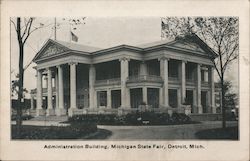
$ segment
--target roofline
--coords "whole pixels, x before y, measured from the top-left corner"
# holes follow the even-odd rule
[[[219,56],[211,47],[202,40],[199,36],[194,33],[191,35],[189,35],[199,40],[198,44],[199,42],[207,48],[209,52],[213,54],[213,57],[214,59]]]
[[[103,53],[107,52],[111,52],[117,50],[122,49],[126,48],[124,49],[128,49],[141,52],[142,50],[143,52],[143,48],[138,47],[129,45],[122,44],[124,45],[120,45],[104,49],[99,50],[91,53],[91,55]]]

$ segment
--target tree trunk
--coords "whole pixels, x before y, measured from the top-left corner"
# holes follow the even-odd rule
[[[222,108],[222,128],[225,129],[226,127],[226,114],[225,99],[225,95],[224,80],[224,76],[222,73],[221,81],[221,85],[222,99],[221,97],[222,101],[222,106],[221,104]]]
[[[19,138],[21,133],[22,117],[22,108],[24,100],[23,97],[23,77],[24,73],[23,66],[23,62],[24,48],[21,36],[21,21],[19,17],[17,19],[17,27],[19,48],[19,72],[18,89],[18,101],[17,114],[16,121],[17,131],[17,135]]]

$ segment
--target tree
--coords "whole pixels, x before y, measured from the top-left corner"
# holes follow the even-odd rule
[[[232,86],[232,83],[231,82],[226,80],[227,81],[224,81],[225,97],[225,106],[226,110],[231,110],[235,108],[238,103],[238,98],[236,93],[235,93],[231,90]]]
[[[12,89],[17,93],[18,97],[17,117],[16,119],[17,131],[17,135],[20,136],[21,127],[22,123],[22,108],[24,100],[23,93],[24,95],[25,89],[23,86],[24,70],[23,64],[24,56],[24,47],[28,39],[32,33],[43,26],[41,23],[40,26],[36,27],[33,26],[33,24],[34,18],[25,18],[21,19],[20,17],[17,17],[15,23],[13,19],[10,20],[14,27],[17,34],[17,38],[19,50],[19,71],[17,76],[18,80],[12,82]]]
[[[17,117],[16,118],[17,131],[17,135],[20,136],[21,127],[22,123],[22,113],[24,98],[24,93],[27,92],[23,85],[24,72],[30,64],[24,67],[23,63],[24,59],[24,54],[25,56],[24,49],[25,45],[31,34],[35,31],[41,28],[44,28],[53,25],[55,26],[53,28],[55,32],[55,39],[56,37],[56,29],[58,29],[60,25],[61,24],[54,23],[46,24],[40,23],[34,24],[34,22],[35,18],[31,17],[32,18],[22,18],[18,17],[10,20],[16,32],[19,50],[19,71],[17,75],[16,76],[17,80],[12,80],[12,95],[16,93],[18,97]],[[76,30],[78,25],[83,24],[85,24],[84,20],[86,19],[84,18],[79,18],[77,19],[71,19],[67,20],[71,27],[74,27],[73,30]],[[67,19],[62,19],[65,20]]]
[[[196,41],[200,39],[213,49],[217,55],[217,58],[211,55],[209,55],[210,60],[212,61],[219,77],[221,85],[222,97],[222,127],[225,128],[226,124],[225,89],[224,83],[225,77],[225,73],[229,64],[233,61],[238,58],[239,43],[239,39],[238,18],[234,17],[167,17],[162,19],[162,36],[169,38],[178,38],[184,41]]]

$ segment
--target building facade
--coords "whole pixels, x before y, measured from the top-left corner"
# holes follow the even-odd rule
[[[215,102],[214,71],[214,65],[211,59],[211,55],[214,59],[217,55],[201,40],[196,36],[192,36],[190,41],[175,40],[171,41],[162,41],[146,44],[134,46],[124,45],[103,49],[76,44],[52,40],[48,40],[37,54],[33,60],[37,65],[35,68],[37,72],[37,88],[31,91],[31,107],[36,110],[36,115],[70,115],[92,113],[111,113],[128,112],[138,110],[141,104],[146,104],[148,108],[158,112],[185,112],[185,108],[190,107],[190,113],[198,114],[207,113],[216,113]]]

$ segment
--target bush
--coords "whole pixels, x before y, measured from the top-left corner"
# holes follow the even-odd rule
[[[183,113],[173,113],[171,119],[172,122],[176,124],[183,123],[187,123],[191,122],[191,118],[185,114]]]
[[[89,123],[102,124],[106,124],[110,125],[114,123],[115,119],[115,116],[117,115],[109,114],[89,114],[85,115],[76,115],[69,118],[68,121],[71,123],[75,123],[80,122]]]
[[[29,120],[33,118],[33,116],[29,115],[22,115],[22,120]],[[11,118],[12,121],[15,121],[17,119],[17,115],[12,115]]]
[[[174,113],[170,118],[170,115],[166,113],[161,113],[147,112],[149,111],[143,112],[138,112],[138,111],[134,113],[129,113],[125,115],[120,116],[112,114],[95,114],[79,115],[69,118],[68,122],[71,123],[82,123],[80,122],[87,123],[95,123],[101,125],[143,125],[146,121],[148,125],[164,125],[179,124],[183,124],[190,123],[192,122],[190,117],[182,113]]]

